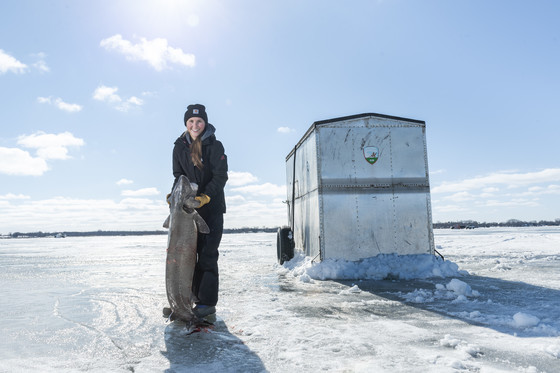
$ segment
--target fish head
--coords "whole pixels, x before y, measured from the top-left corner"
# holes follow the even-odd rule
[[[185,209],[191,209],[199,206],[199,202],[194,199],[196,195],[198,187],[196,183],[191,183],[185,175],[181,175],[178,180],[174,187],[170,197],[170,211],[179,211]]]
[[[170,229],[169,234],[176,230],[181,224],[176,224],[174,223],[184,221],[184,218],[192,218],[199,232],[206,234],[210,232],[210,229],[202,218],[195,209],[200,206],[200,202],[195,199],[197,193],[198,187],[196,183],[190,183],[189,179],[182,174],[177,181],[169,198],[170,210],[170,214],[164,223],[164,227]]]

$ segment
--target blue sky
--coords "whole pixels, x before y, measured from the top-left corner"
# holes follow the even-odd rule
[[[287,224],[285,156],[314,121],[367,112],[425,120],[434,221],[469,219],[481,221],[560,219],[560,162],[557,155],[560,136],[560,4],[555,1],[237,1],[18,1],[0,2],[0,233],[67,230],[160,229],[167,212],[165,197],[172,185],[171,154],[174,140],[183,132],[183,113],[189,103],[203,103],[229,158],[230,178],[226,191],[228,206],[225,227],[276,226]]]

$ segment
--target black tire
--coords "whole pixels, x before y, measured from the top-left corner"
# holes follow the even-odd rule
[[[290,227],[283,227],[278,229],[277,236],[277,255],[278,263],[282,265],[285,262],[291,260],[294,256],[294,245],[293,236]]]

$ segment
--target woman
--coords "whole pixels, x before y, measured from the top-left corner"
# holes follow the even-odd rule
[[[189,105],[184,115],[184,123],[187,129],[175,142],[173,152],[173,174],[175,178],[174,187],[180,175],[185,175],[192,182],[198,184],[198,190],[196,199],[200,202],[198,212],[210,228],[210,234],[198,234],[198,257],[193,280],[193,292],[197,300],[193,311],[197,317],[202,318],[214,314],[218,298],[219,277],[218,272],[218,248],[221,240],[223,229],[223,215],[226,211],[224,188],[228,178],[227,173],[228,169],[227,160],[222,143],[216,139],[214,126],[208,122],[205,105],[195,104]]]

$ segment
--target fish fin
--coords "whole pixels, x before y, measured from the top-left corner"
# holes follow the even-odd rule
[[[168,216],[164,222],[163,225],[164,228],[169,228],[170,219],[170,215],[168,215]]]
[[[202,217],[197,213],[195,213],[194,218],[194,220],[197,226],[198,230],[198,232],[206,234],[210,233],[210,229]]]

